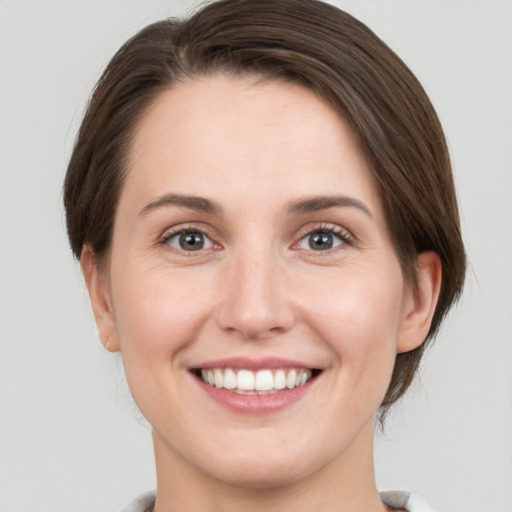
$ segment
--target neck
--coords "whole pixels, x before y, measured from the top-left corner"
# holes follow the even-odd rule
[[[175,452],[157,433],[153,432],[157,473],[157,497],[154,512],[168,512],[172,511],[189,512],[200,510],[204,512],[233,512],[237,511],[254,512],[264,510],[268,512],[311,512],[311,510],[382,512],[388,510],[380,499],[375,482],[373,458],[373,422],[370,422],[350,447],[346,453],[318,469],[293,481],[279,483],[274,486],[255,484],[241,484],[220,480],[202,471]]]

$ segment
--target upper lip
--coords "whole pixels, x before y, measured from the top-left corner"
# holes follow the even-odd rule
[[[191,369],[229,368],[234,369],[245,369],[255,371],[266,369],[283,369],[287,368],[304,369],[314,369],[317,367],[294,360],[282,358],[270,357],[256,359],[244,357],[234,357],[229,358],[206,361],[192,367]]]

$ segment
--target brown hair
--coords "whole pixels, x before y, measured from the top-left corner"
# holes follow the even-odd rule
[[[100,264],[107,256],[111,242],[115,213],[123,182],[126,158],[135,126],[159,93],[186,79],[222,72],[235,75],[246,74],[298,83],[324,98],[351,125],[372,168],[383,202],[391,235],[406,279],[414,285],[418,253],[434,250],[442,261],[443,275],[439,301],[426,342],[415,350],[397,355],[393,376],[381,408],[382,414],[405,393],[416,372],[427,342],[433,338],[448,310],[461,293],[466,269],[465,253],[460,231],[458,210],[448,151],[440,122],[422,86],[398,56],[366,26],[345,12],[317,0],[220,0],[206,6],[186,20],[168,19],[148,26],[124,44],[111,61],[96,86],[77,137],[64,184],[64,199],[69,240],[75,256],[79,258],[84,244],[90,244]]]

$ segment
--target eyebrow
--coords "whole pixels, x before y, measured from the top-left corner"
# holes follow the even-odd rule
[[[336,195],[332,196],[315,196],[291,202],[288,207],[288,211],[293,214],[303,214],[312,213],[323,210],[336,207],[352,207],[360,210],[373,219],[373,216],[369,208],[362,202],[358,199],[342,195]]]
[[[213,201],[202,197],[182,195],[180,194],[166,194],[156,198],[149,203],[140,211],[139,216],[143,216],[156,209],[168,206],[179,206],[188,208],[200,212],[219,215],[222,213],[221,207]]]
[[[340,195],[333,196],[315,196],[293,201],[288,205],[288,212],[292,214],[303,214],[312,213],[335,207],[352,207],[360,210],[373,219],[373,216],[370,210],[364,203],[357,199],[348,196]],[[140,211],[139,215],[143,216],[156,209],[168,206],[182,206],[200,212],[218,215],[222,215],[222,208],[216,202],[202,197],[177,194],[166,194],[153,200],[149,203]]]

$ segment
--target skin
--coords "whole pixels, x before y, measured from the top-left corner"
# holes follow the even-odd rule
[[[102,342],[112,351],[120,350],[133,397],[153,428],[158,483],[156,511],[235,511],[386,510],[376,490],[373,462],[374,417],[389,384],[396,354],[420,346],[427,334],[439,292],[442,269],[435,253],[420,254],[418,286],[413,292],[405,281],[388,230],[381,202],[366,161],[345,121],[312,92],[290,83],[218,76],[187,81],[160,95],[142,119],[133,139],[127,175],[116,215],[112,246],[107,264],[100,269],[89,246],[84,247],[82,264]],[[322,370],[303,397],[292,405],[271,414],[239,414],[212,401],[189,370],[202,362],[230,357],[279,357],[292,359]],[[349,197],[352,203],[303,212],[289,208],[298,201],[333,195]],[[206,211],[162,201],[167,194],[199,197],[214,202],[219,211]],[[205,233],[205,249],[188,252],[179,246],[179,236],[165,236],[181,230]],[[335,231],[331,250],[313,250],[309,235],[327,228]]]

